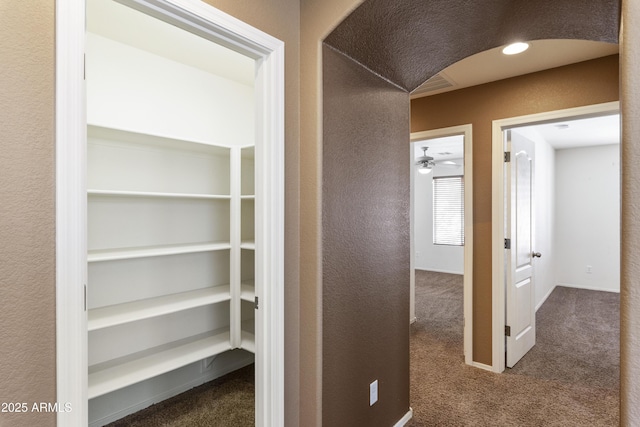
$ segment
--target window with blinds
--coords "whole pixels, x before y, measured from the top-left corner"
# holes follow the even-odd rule
[[[433,177],[433,243],[439,245],[447,245],[464,246],[464,183],[463,176]]]

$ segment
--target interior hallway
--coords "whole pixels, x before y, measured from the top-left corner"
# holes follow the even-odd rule
[[[411,406],[414,412],[413,420],[407,425],[412,427],[433,426],[619,426],[619,294],[557,287],[537,313],[537,344],[513,369],[507,369],[503,375],[464,365],[463,348],[463,287],[462,276],[420,271],[416,271],[416,308],[417,322],[411,326]]]

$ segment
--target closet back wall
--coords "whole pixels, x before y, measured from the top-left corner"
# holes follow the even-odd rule
[[[107,125],[111,127],[158,135],[170,135],[183,139],[209,141],[213,143],[240,145],[254,140],[253,91],[251,87],[216,76],[212,74],[106,38],[89,32],[87,38],[87,51],[100,53],[87,56],[87,122],[94,125]]]

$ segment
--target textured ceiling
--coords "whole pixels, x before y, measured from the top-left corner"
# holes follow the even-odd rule
[[[325,39],[325,43],[355,60],[377,74],[408,91],[412,91],[422,83],[448,66],[468,56],[518,40],[567,39],[579,39],[617,43],[620,20],[620,0],[371,0],[367,0],[350,15]]]

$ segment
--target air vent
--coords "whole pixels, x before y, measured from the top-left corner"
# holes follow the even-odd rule
[[[412,97],[423,96],[435,91],[442,89],[449,88],[455,85],[441,73],[440,73],[433,76],[420,86],[411,93]]]

